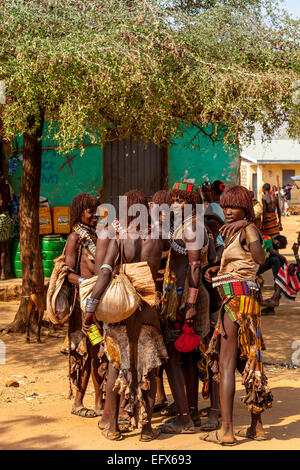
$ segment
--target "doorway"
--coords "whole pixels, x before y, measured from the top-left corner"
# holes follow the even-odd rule
[[[137,189],[143,191],[149,200],[150,200],[155,192],[164,188],[166,178],[165,174],[167,151],[150,142],[146,146],[141,139],[137,141],[130,137],[129,139],[107,143],[104,148],[103,155],[103,180],[104,202],[114,205],[118,215],[119,196],[123,195],[126,191]]]

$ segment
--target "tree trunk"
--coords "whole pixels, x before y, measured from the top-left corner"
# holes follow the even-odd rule
[[[24,333],[26,325],[26,308],[28,299],[33,287],[43,288],[44,284],[44,276],[41,251],[40,247],[39,224],[39,206],[41,171],[42,143],[43,118],[37,128],[32,134],[25,133],[23,137],[24,143],[22,177],[20,195],[20,248],[22,268],[22,296],[19,308],[17,312],[14,321],[4,330],[7,332],[17,332]],[[34,117],[30,122],[34,123]]]

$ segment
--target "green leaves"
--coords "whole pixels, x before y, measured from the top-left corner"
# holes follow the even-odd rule
[[[262,122],[267,136],[271,136],[283,121],[288,122],[292,136],[299,136],[299,105],[295,104],[293,83],[299,79],[299,23],[273,9],[267,18],[258,14],[262,5],[261,1],[235,2],[225,1],[193,2],[197,10],[186,9],[183,1],[174,9],[168,8],[176,3],[153,0],[118,1],[112,0],[1,0],[0,15],[3,20],[0,25],[0,79],[6,82],[7,104],[0,106],[0,127],[3,138],[10,140],[20,133],[28,132],[28,116],[43,113],[50,124],[58,123],[54,134],[63,153],[90,138],[104,146],[106,140],[134,135],[161,144],[170,140],[170,130],[180,133],[180,122],[210,124],[224,123],[224,138],[229,144],[231,137],[251,139],[256,121]],[[278,3],[270,0],[268,6]]]

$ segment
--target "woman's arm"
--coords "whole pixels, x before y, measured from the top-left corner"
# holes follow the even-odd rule
[[[202,269],[201,268],[201,249],[203,248],[203,244],[208,242],[208,237],[206,231],[203,226],[203,234],[204,235],[200,236],[200,231],[196,234],[197,227],[196,226],[197,222],[194,219],[193,222],[185,227],[184,234],[184,240],[188,249],[188,259],[190,267],[189,274],[189,286],[185,318],[187,321],[191,321],[196,314],[195,304],[197,300],[198,294],[198,290],[200,282]]]
[[[245,235],[243,236],[243,232],[242,234],[241,241],[242,241],[243,237],[255,262],[260,265],[264,264],[266,255],[262,245],[261,238],[259,233],[256,228],[253,224],[249,224],[243,231]]]
[[[74,232],[69,235],[69,236],[66,243],[65,250],[65,264],[73,270],[75,270],[76,266],[77,257],[78,249],[78,242],[79,238],[77,234]],[[79,285],[78,281],[81,275],[71,272],[68,274],[68,278],[69,282],[75,285]]]
[[[98,278],[95,286],[89,299],[87,299],[85,315],[84,316],[82,330],[85,335],[90,327],[94,320],[94,314],[99,300],[110,282],[115,261],[118,250],[118,244],[116,240],[110,240],[106,255],[105,256],[103,262],[102,269],[99,270]],[[105,268],[104,265],[108,265]]]
[[[111,240],[109,237],[109,232],[107,229],[103,229],[100,233],[98,237],[96,248],[95,265],[95,270],[94,274],[97,275],[100,273],[100,267],[102,266],[105,257]]]

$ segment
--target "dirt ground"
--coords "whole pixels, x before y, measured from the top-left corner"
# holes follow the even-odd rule
[[[70,414],[72,402],[68,398],[69,385],[67,376],[68,366],[67,357],[60,352],[66,330],[59,331],[59,338],[43,335],[43,344],[37,344],[34,337],[31,344],[27,344],[23,335],[2,335],[0,345],[6,349],[6,361],[0,356],[0,449],[15,450],[27,449],[58,450],[211,450],[228,449],[214,444],[204,442],[199,439],[201,432],[191,435],[162,435],[156,440],[149,443],[140,443],[138,429],[124,436],[124,440],[119,442],[107,441],[101,434],[97,426],[98,418],[90,419],[78,417]],[[238,445],[229,449],[248,450],[287,450],[300,448],[300,369],[293,366],[293,362],[300,362],[300,317],[299,300],[294,304],[288,304],[285,300],[277,310],[275,316],[262,316],[263,332],[267,348],[263,356],[265,368],[274,397],[273,409],[264,413],[263,418],[269,437],[268,441],[258,442],[238,437]],[[236,429],[246,427],[249,421],[249,414],[241,401],[244,392],[238,373],[237,380],[234,414],[234,424]],[[288,239],[288,248],[283,252],[291,262],[293,258],[291,247],[296,238],[295,231],[300,228],[297,224],[300,216],[283,217],[284,234]],[[0,327],[5,325],[13,319],[19,302],[0,302]],[[269,272],[265,277],[264,297],[269,297],[272,287],[272,276]],[[93,407],[93,385],[89,385],[85,402],[86,406]],[[10,378],[19,381],[19,388],[4,386]],[[156,413],[153,420],[154,428],[162,422],[162,418]],[[199,407],[207,406],[207,402],[202,399],[199,394]],[[294,341],[299,341],[298,351],[292,348]],[[169,403],[171,400],[170,391],[166,382]]]

